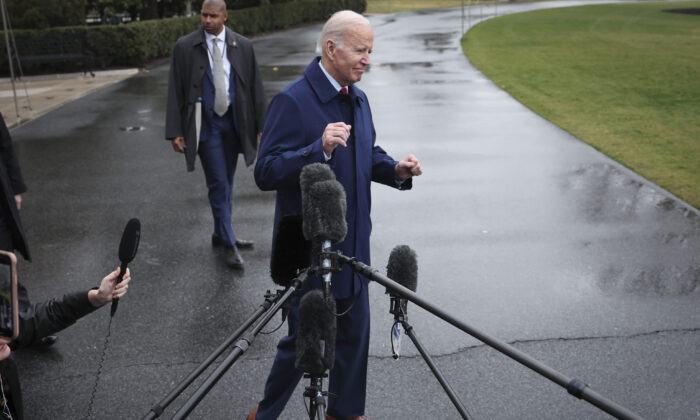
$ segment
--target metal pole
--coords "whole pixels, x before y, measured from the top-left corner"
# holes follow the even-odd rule
[[[253,328],[236,343],[235,347],[219,366],[205,381],[170,420],[178,420],[185,419],[227,371],[237,360],[241,355],[245,353],[256,337],[262,329],[282,307],[297,289],[300,289],[310,274],[304,273],[299,277],[294,280],[294,284],[290,286],[275,304],[269,309],[258,323]],[[303,281],[300,277],[304,276]]]
[[[440,384],[448,395],[449,398],[462,417],[462,419],[469,420],[467,409],[461,402],[452,388],[433,361],[431,357],[422,345],[415,333],[413,328],[407,321],[403,321],[402,324],[407,334],[412,341],[417,350],[418,350],[426,363],[429,367]]]
[[[338,252],[338,260],[349,265],[353,270],[374,281],[428,311],[459,329],[474,337],[564,388],[572,395],[588,402],[606,412],[620,419],[640,420],[642,417],[624,407],[617,404],[594,391],[583,382],[575,378],[571,378],[542,363],[516,348],[461,321],[425,300],[414,292],[378,272],[378,270],[359,261],[355,258],[348,257]]]
[[[20,119],[19,109],[15,85],[14,67],[10,48],[8,28],[7,21],[7,16],[6,5],[4,0],[0,0],[0,6],[2,10],[3,29],[10,71],[11,82],[13,91],[14,102],[16,111],[17,124],[19,124],[21,117]]]
[[[468,5],[467,9],[468,17],[468,24],[467,29],[468,31],[471,27],[471,0],[468,0]]]
[[[143,420],[151,420],[160,416],[168,405],[176,398],[210,365],[236,340],[255,322],[270,308],[273,302],[280,298],[280,294],[272,300],[267,298],[264,302],[250,318],[212,353],[212,354],[193,371],[161,401],[150,410]]]

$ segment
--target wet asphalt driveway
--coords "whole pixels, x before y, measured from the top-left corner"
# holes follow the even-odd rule
[[[375,33],[373,65],[360,84],[370,98],[379,144],[397,159],[414,152],[425,170],[409,193],[376,186],[373,197],[373,263],[382,270],[393,246],[410,245],[419,257],[419,294],[466,322],[513,345],[564,374],[584,380],[598,392],[650,419],[692,419],[700,414],[700,213],[664,190],[624,168],[523,107],[471,66],[458,45],[463,21],[460,9],[372,16]],[[138,217],[142,224],[141,246],[132,267],[133,283],[114,320],[104,363],[100,362],[109,316],[106,308],[64,331],[52,349],[18,351],[27,419],[86,419],[92,394],[94,419],[141,418],[257,308],[266,289],[274,287],[267,273],[275,194],[259,191],[242,161],[236,176],[234,218],[238,236],[256,241],[255,250],[245,252],[245,272],[231,271],[221,263],[210,247],[211,218],[201,169],[188,175],[183,159],[162,139],[168,66],[139,75],[64,106],[12,132],[29,189],[21,211],[35,261],[20,263],[20,276],[34,301],[93,286],[116,265],[120,235],[129,217]],[[608,419],[601,411],[568,395],[566,391],[411,304],[408,319],[475,419]],[[367,410],[370,419],[459,418],[456,411],[410,342],[404,339],[402,359],[392,360],[388,336],[392,321],[383,287],[370,285],[372,319]],[[259,399],[282,329],[259,338],[190,416],[204,419],[243,418]],[[310,61],[320,26],[314,24],[254,40],[270,97],[299,74]],[[304,419],[301,387],[287,406],[284,419]],[[498,7],[498,14],[553,5],[540,3]],[[471,8],[470,23],[497,11],[492,7]],[[164,415],[168,419],[185,400],[177,400]]]

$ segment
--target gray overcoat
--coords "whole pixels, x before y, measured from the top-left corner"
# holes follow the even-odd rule
[[[177,137],[184,137],[186,146],[185,154],[188,171],[193,171],[196,158],[196,142],[195,109],[197,100],[202,97],[202,80],[209,65],[204,30],[201,28],[177,40],[171,56],[167,102],[165,133],[165,138],[171,140]],[[240,149],[248,166],[254,162],[257,154],[257,134],[261,132],[265,121],[266,101],[261,77],[257,64],[252,44],[250,40],[226,27],[227,56],[235,74],[235,124],[241,143]]]

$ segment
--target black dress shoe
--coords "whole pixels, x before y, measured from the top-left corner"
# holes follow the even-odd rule
[[[225,249],[225,262],[229,267],[239,269],[243,268],[244,261],[238,251],[237,246],[233,246]]]
[[[254,245],[254,241],[250,240],[236,239],[236,244],[237,248],[242,249],[252,249]]]
[[[239,239],[241,240],[236,240],[236,246],[240,249],[252,249],[254,245],[254,241],[249,240],[245,240]],[[228,245],[223,242],[220,236],[215,233],[212,236],[212,247],[225,247]]]
[[[35,344],[35,346],[42,347],[48,347],[52,345],[56,342],[58,337],[54,335],[47,335],[49,336],[45,336],[38,340]]]

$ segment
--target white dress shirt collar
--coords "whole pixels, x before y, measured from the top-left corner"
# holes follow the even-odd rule
[[[325,75],[334,88],[335,88],[336,92],[339,92],[343,86],[342,86],[328,73],[324,67],[319,59],[318,64],[322,71]],[[349,93],[349,89],[348,87],[348,91]]]

